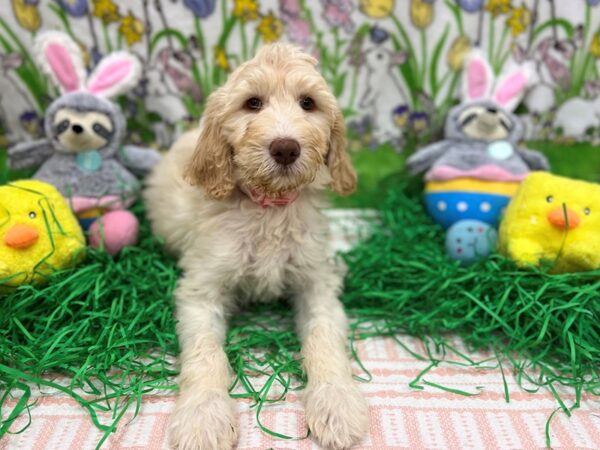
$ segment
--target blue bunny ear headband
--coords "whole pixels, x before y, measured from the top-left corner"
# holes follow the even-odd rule
[[[34,49],[35,56],[44,71],[61,90],[63,94],[76,91],[82,91],[102,98],[112,98],[124,93],[137,85],[141,76],[141,65],[139,60],[132,54],[122,51],[112,53],[102,59],[88,77],[79,46],[65,33],[57,31],[46,31],[38,35],[35,40]]]
[[[494,103],[508,111],[512,111],[516,108],[523,97],[526,89],[533,77],[532,68],[528,65],[514,65],[501,74],[496,81],[492,70],[487,60],[479,51],[474,51],[467,58],[462,80],[462,97],[463,103],[486,100],[490,101]]]

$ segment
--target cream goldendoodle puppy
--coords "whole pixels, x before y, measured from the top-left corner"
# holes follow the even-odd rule
[[[290,298],[295,309],[302,346],[302,361],[309,380],[304,396],[306,419],[313,436],[326,448],[345,449],[360,440],[368,425],[367,404],[352,378],[347,351],[347,320],[338,296],[343,282],[328,253],[328,222],[320,211],[322,191],[328,186],[342,195],[355,189],[356,176],[345,148],[345,126],[338,104],[316,68],[316,60],[290,44],[274,44],[261,49],[257,56],[234,71],[224,85],[210,96],[200,128],[181,137],[151,175],[144,195],[155,233],[163,237],[167,246],[179,255],[183,274],[176,290],[177,330],[181,347],[180,393],[170,424],[171,444],[180,449],[230,449],[236,444],[236,406],[228,394],[231,373],[223,347],[228,317],[241,302]]]

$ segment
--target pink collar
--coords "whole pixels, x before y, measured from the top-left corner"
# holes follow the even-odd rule
[[[274,206],[282,207],[290,204],[298,198],[299,194],[298,192],[294,192],[284,193],[276,197],[270,197],[267,195],[246,187],[240,187],[240,191],[247,196],[250,200],[263,208],[266,208]]]

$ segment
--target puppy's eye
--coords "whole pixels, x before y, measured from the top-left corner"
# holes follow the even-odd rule
[[[586,215],[590,215],[591,211],[590,208],[585,208],[584,210],[584,214]]]
[[[551,196],[548,196],[547,195],[546,200],[548,203],[552,203],[554,201],[554,197],[550,195]]]
[[[313,111],[316,107],[314,100],[310,97],[302,97],[299,102],[300,105],[303,110],[308,111]]]
[[[262,105],[262,100],[256,97],[252,97],[246,101],[245,105],[248,110],[257,111],[261,109],[263,104]]]
[[[28,217],[31,219],[35,219],[37,216],[35,212],[34,211],[30,211],[32,212],[29,212]]]

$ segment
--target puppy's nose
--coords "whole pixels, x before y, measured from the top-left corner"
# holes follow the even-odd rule
[[[83,132],[83,128],[82,126],[78,124],[75,124],[71,126],[73,132],[77,134],[81,134]]]
[[[295,162],[301,153],[300,145],[296,140],[287,138],[273,140],[269,148],[270,154],[277,163],[286,166]]]

